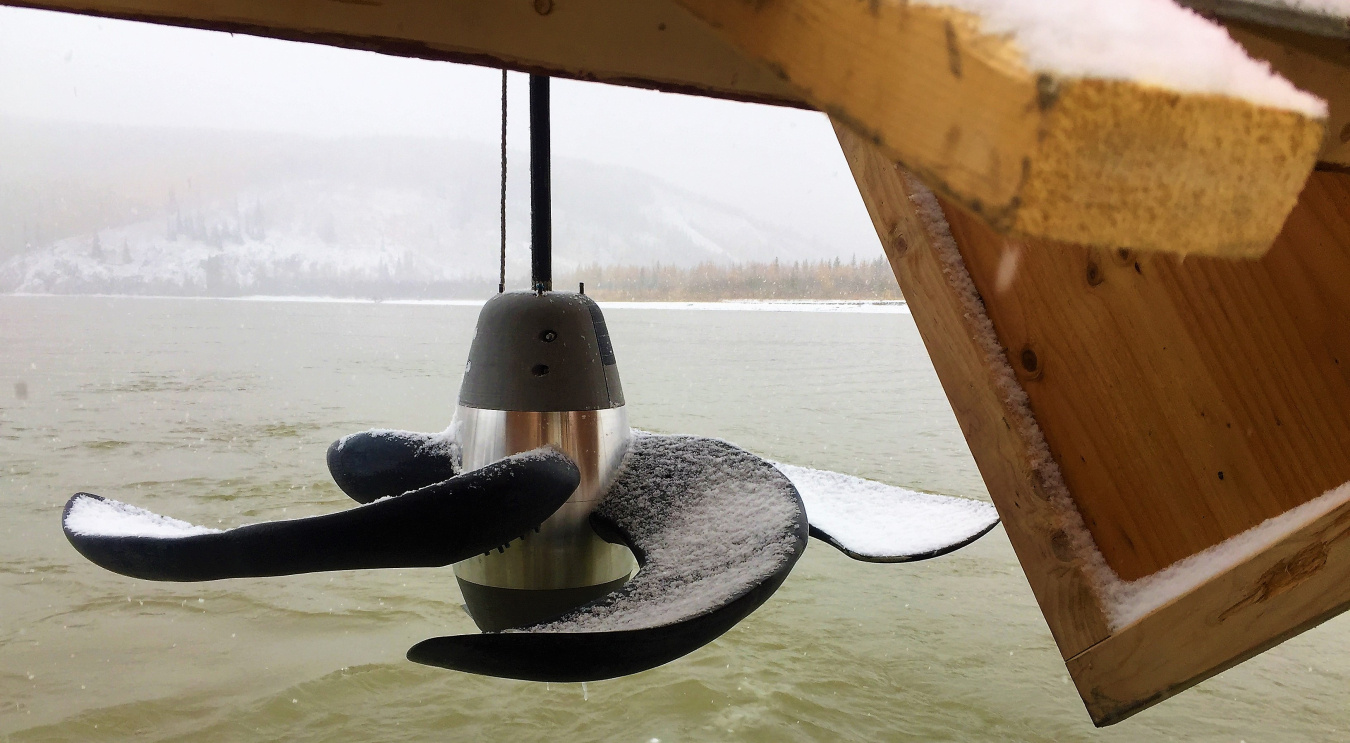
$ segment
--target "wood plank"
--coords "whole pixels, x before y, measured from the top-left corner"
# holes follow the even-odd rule
[[[1295,113],[1254,106],[1243,101],[1212,95],[1181,95],[1156,87],[1118,80],[1059,77],[1023,66],[1023,54],[1008,37],[980,33],[980,18],[948,7],[894,2],[835,2],[831,0],[678,0],[748,56],[762,60],[797,87],[807,100],[876,144],[942,194],[988,222],[996,231],[1079,243],[1194,254],[1257,256],[1265,252],[1295,202],[1323,138],[1323,124]]]
[[[1350,173],[1318,172],[1310,181],[1274,249],[1260,262],[1154,257],[1056,244],[1030,245],[994,236],[984,225],[950,204],[939,207],[952,225],[922,215],[923,190],[875,147],[836,122],[837,133],[894,271],[1015,550],[1089,712],[1098,726],[1118,722],[1350,607],[1350,418],[1345,417],[1350,382]],[[1232,536],[1269,514],[1286,514],[1241,551],[1251,554],[1112,633],[1097,592],[1104,587],[1085,564],[1054,486],[1036,465],[1036,440],[1042,431],[1067,476],[1066,446],[1102,451],[1103,481],[1153,473],[1161,492],[1168,467],[1200,467],[1194,478],[1172,477],[1169,495],[1183,505],[1156,520],[1197,518],[1194,492],[1215,458],[1243,467],[1225,476],[1227,505],[1212,514]],[[1077,407],[1046,408],[1046,387],[1078,388]],[[1266,429],[1231,435],[1230,420],[1263,419]],[[1117,439],[1150,450],[1109,461]],[[1082,503],[1084,485],[1070,482],[1067,495]],[[1133,506],[1138,493],[1124,489],[1114,497]],[[997,348],[982,345],[982,334],[997,332]],[[952,241],[955,258],[940,255],[943,241]],[[1015,368],[1014,388],[997,370]],[[1029,406],[1012,399],[1024,391]]]
[[[1012,404],[1003,393],[987,349],[981,344],[983,308],[970,306],[968,296],[957,286],[965,272],[944,262],[933,245],[944,237],[932,231],[941,228],[920,218],[911,199],[919,195],[896,164],[844,124],[835,121],[836,133],[888,258],[939,377],[1038,602],[1065,658],[1079,652],[1107,637],[1106,623],[1083,567],[1070,548],[1063,514],[1056,507],[1053,493],[1047,492],[1044,474],[1033,467],[1035,443],[1025,435],[1025,408]]]
[[[945,210],[953,232],[1013,366],[1019,369],[1031,406],[1079,508],[1108,564],[1128,581],[1148,575],[1306,501],[1350,479],[1350,174],[1315,172],[1276,244],[1260,262],[1139,255],[1044,242],[1007,240],[957,208]],[[1038,362],[1032,374],[1020,360],[1029,351]],[[1013,259],[1017,270],[999,278]]]
[[[1350,608],[1350,505],[1344,492],[1337,507],[1292,531],[1284,540],[1067,661],[1067,666],[1095,724],[1110,725],[1180,692]]]
[[[1300,88],[1317,95],[1328,102],[1329,114],[1323,145],[1318,154],[1319,161],[1350,167],[1350,42],[1320,37],[1314,35],[1229,21],[1227,26],[1231,36],[1243,46],[1252,57],[1268,61],[1274,70]]]
[[[669,0],[513,0],[285,0],[4,0],[4,4],[239,33],[373,51],[385,54],[489,66],[606,83],[779,105],[806,106],[793,88],[752,60],[747,60]]]

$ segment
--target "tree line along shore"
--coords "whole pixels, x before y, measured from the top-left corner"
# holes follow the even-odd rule
[[[692,267],[664,265],[643,266],[583,266],[555,279],[554,286],[560,289],[571,289],[584,281],[586,294],[603,301],[711,301],[732,299],[903,300],[888,262],[880,257],[870,261],[778,262],[751,262],[728,265],[705,263]]]

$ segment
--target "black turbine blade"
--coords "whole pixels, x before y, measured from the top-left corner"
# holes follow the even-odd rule
[[[327,451],[327,463],[334,482],[351,498],[361,503],[368,503],[383,497],[398,495],[449,479],[458,473],[460,457],[457,443],[446,433],[434,434],[392,430],[371,430],[346,436],[332,444]]]
[[[768,462],[722,441],[686,436],[639,435],[595,516],[601,533],[617,534],[632,548],[643,569],[619,590],[553,620],[501,633],[431,638],[411,647],[407,657],[415,662],[479,674],[528,680],[569,682],[597,680],[640,672],[681,657],[717,638],[764,603],[778,589],[805,548],[809,529],[800,498],[792,483]]]
[[[71,498],[63,512],[63,527],[70,542],[86,558],[111,571],[138,578],[166,581],[197,581],[366,568],[445,566],[507,543],[537,527],[566,501],[579,483],[578,469],[567,457],[551,449],[542,449],[510,458],[404,495],[323,516],[256,524],[223,531],[203,528],[82,492]]]
[[[589,632],[511,632],[429,638],[413,646],[407,653],[408,659],[423,664],[483,675],[535,681],[560,682],[595,681],[639,673],[680,658],[716,639],[768,600],[786,577],[787,569],[780,575],[758,585],[739,598],[706,613],[660,626],[629,630]]]

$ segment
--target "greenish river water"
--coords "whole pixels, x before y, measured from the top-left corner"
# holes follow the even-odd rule
[[[190,740],[774,741],[1013,740],[1044,741],[1329,741],[1350,739],[1350,622],[1338,618],[1128,721],[1097,731],[1086,717],[1001,527],[950,557],[904,565],[863,565],[814,542],[776,597],[746,621],[698,653],[638,676],[583,685],[550,685],[473,677],[405,662],[406,648],[429,636],[473,631],[449,569],[357,572],[195,584],[145,583],[104,572],[79,558],[60,533],[59,510],[73,491],[88,490],[201,524],[220,525],[322,513],[351,505],[325,474],[324,448],[343,433],[377,426],[439,431],[449,421],[477,311],[476,307],[169,299],[0,297],[0,739],[17,741]],[[772,459],[855,474],[921,490],[988,499],[910,316],[898,314],[665,310],[608,306],[607,314],[635,427],[719,436]]]

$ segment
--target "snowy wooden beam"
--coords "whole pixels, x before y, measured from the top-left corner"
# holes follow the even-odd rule
[[[1299,87],[1324,99],[1328,106],[1328,119],[1325,136],[1318,157],[1320,163],[1336,166],[1350,166],[1350,41],[1293,30],[1232,21],[1225,24],[1231,36],[1242,45],[1251,56],[1268,62],[1276,72]],[[1346,20],[1346,36],[1350,39],[1350,20]],[[1344,0],[1347,10],[1350,15],[1350,0]]]
[[[1154,609],[1093,647],[1065,661],[1093,721],[1099,726],[1111,725],[1187,689],[1341,613],[1350,608],[1350,483],[1344,484],[1267,529],[1234,537],[1227,549],[1199,557],[1189,568],[1204,572],[1181,590],[1165,595]],[[1218,562],[1205,564],[1206,557]]]
[[[1259,260],[1187,258],[1006,238],[932,193],[877,147],[836,122],[841,144],[926,347],[1036,598],[1089,712],[1098,726],[1115,723],[1350,608],[1350,377],[1343,371],[1350,352],[1350,173],[1334,167],[1313,173],[1271,250]]]
[[[1258,257],[1267,249],[1296,200],[1322,142],[1326,107],[1251,59],[1218,26],[1165,0],[1072,4],[986,0],[910,3],[888,0],[677,0],[747,55],[762,60],[810,102],[879,147],[948,198],[983,218],[999,232],[1087,244],[1191,254]]]
[[[1041,434],[1005,360],[975,288],[967,274],[930,192],[874,145],[860,137],[842,122],[834,121],[835,130],[880,240],[942,385],[1044,616],[1062,653],[1069,658],[1109,637],[1106,615],[1093,588],[1089,569],[1070,542],[1072,534],[1082,532],[1066,522],[1065,496],[1057,485]],[[931,207],[921,212],[919,202]]]

